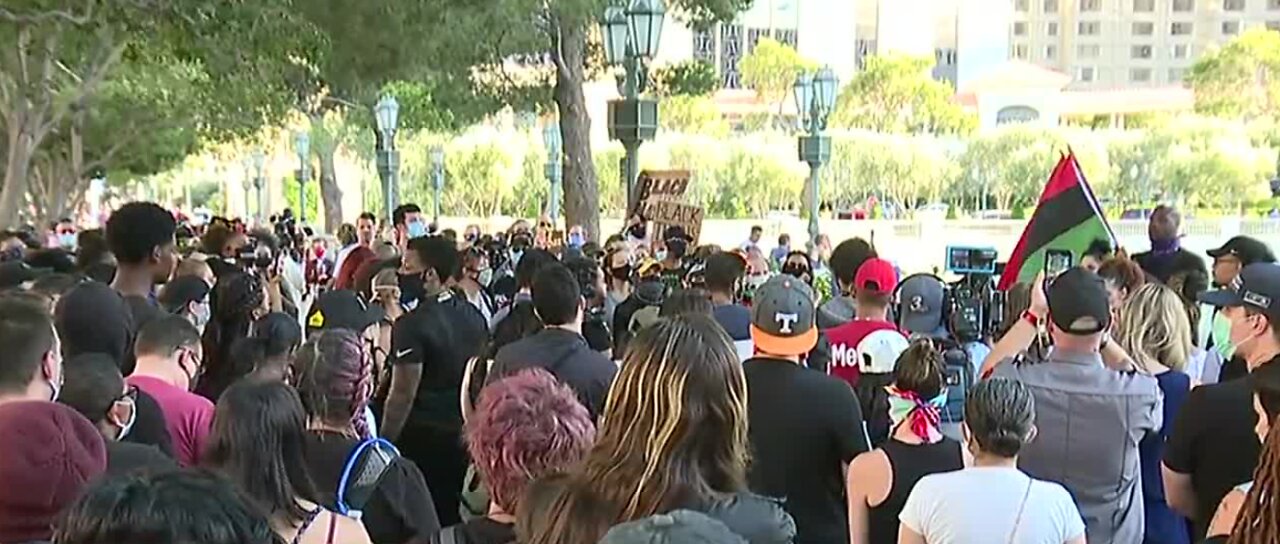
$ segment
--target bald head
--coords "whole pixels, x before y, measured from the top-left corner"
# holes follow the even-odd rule
[[[1180,215],[1176,209],[1170,206],[1164,205],[1159,205],[1153,212],[1150,218],[1148,227],[1149,237],[1152,241],[1167,241],[1175,239],[1178,235],[1181,220]]]

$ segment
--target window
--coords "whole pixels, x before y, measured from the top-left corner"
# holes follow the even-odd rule
[[[1100,11],[1101,5],[1101,0],[1079,0],[1079,12],[1093,12]]]
[[[1025,12],[1029,11],[1030,0],[1015,0],[1015,8],[1017,12]]]
[[[1043,5],[1043,12],[1049,14],[1055,14],[1059,12],[1058,0],[1044,0]]]
[[[1221,28],[1223,36],[1233,36],[1239,34],[1240,30],[1240,21],[1223,21]]]
[[[1155,0],[1133,0],[1132,7],[1133,12],[1140,13],[1149,13],[1154,11]]]
[[[1136,36],[1151,36],[1154,32],[1154,22],[1132,22],[1132,34]]]
[[[1059,24],[1056,22],[1050,22],[1046,24],[1046,36],[1057,36],[1059,29]]]
[[[1080,21],[1078,24],[1077,34],[1081,36],[1097,36],[1100,32],[1100,21]]]
[[[1192,47],[1190,44],[1177,44],[1171,47],[1171,57],[1174,59],[1187,59],[1191,57]]]
[[[1151,80],[1151,68],[1133,68],[1130,70],[1129,77],[1130,81],[1139,83],[1148,82]]]
[[[1057,56],[1057,45],[1046,45],[1044,48],[1044,60],[1056,60]]]
[[[1192,34],[1193,23],[1189,22],[1173,22],[1170,26],[1170,34],[1174,36],[1184,36]]]
[[[1079,81],[1088,83],[1095,80],[1095,67],[1077,67],[1076,72],[1076,77]]]
[[[1172,5],[1172,11],[1177,12],[1189,12],[1194,10],[1194,0],[1173,0]]]
[[[1077,46],[1077,57],[1084,59],[1091,59],[1098,58],[1100,54],[1100,45],[1096,44],[1083,44]]]
[[[1024,44],[1017,44],[1013,46],[1011,55],[1013,58],[1025,60],[1029,58],[1028,51],[1028,45]]]
[[[1181,83],[1185,76],[1185,68],[1170,68],[1168,71],[1168,79],[1169,83]]]
[[[1131,58],[1136,59],[1152,59],[1152,45],[1135,45],[1131,47]]]
[[[1018,21],[1013,24],[1013,34],[1016,36],[1025,36],[1027,33],[1027,23],[1022,21]]]
[[[1244,11],[1245,5],[1245,0],[1223,0],[1223,10],[1235,12]]]

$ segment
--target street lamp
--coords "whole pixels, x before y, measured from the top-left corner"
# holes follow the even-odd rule
[[[438,227],[441,208],[441,200],[445,179],[445,152],[442,146],[436,145],[431,148],[430,152],[432,163],[432,173],[434,193],[433,214],[433,223]]]
[[[398,125],[399,104],[395,97],[385,94],[374,107],[377,135],[377,167],[381,182],[384,205],[384,220],[388,225],[392,223],[393,211],[398,204],[398,181],[400,157],[395,145],[395,137]]]
[[[298,220],[299,224],[305,224],[306,220],[306,207],[307,209],[305,188],[310,176],[309,167],[309,161],[310,141],[308,133],[299,131],[295,136],[295,150],[298,156],[300,163],[297,179],[298,183],[299,206],[298,215]]]
[[[265,164],[266,158],[262,148],[257,148],[252,155],[252,159],[255,171],[254,184],[258,205],[255,217],[258,224],[262,224],[264,213],[268,208],[266,201],[265,189],[264,185],[265,179]]]
[[[827,66],[810,75],[804,73],[798,77],[793,87],[799,119],[805,132],[799,138],[799,158],[810,166],[809,194],[808,206],[810,245],[816,245],[819,232],[820,173],[823,165],[830,160],[831,152],[831,138],[824,133],[829,115],[834,108],[838,86],[838,81],[834,72]]]
[[[242,159],[242,164],[244,175],[242,180],[243,198],[243,213],[242,217],[246,222],[249,220],[251,211],[251,199],[253,175],[253,160],[251,156],[247,156]]]
[[[611,5],[606,8],[599,23],[605,47],[606,59],[609,65],[622,65],[625,72],[621,85],[623,98],[610,101],[608,107],[608,128],[610,138],[621,142],[626,152],[624,179],[627,195],[628,215],[636,205],[635,185],[638,174],[638,150],[643,141],[653,139],[658,129],[658,105],[656,100],[641,97],[648,84],[647,61],[657,55],[666,12],[664,0],[631,0],[629,6]]]
[[[549,185],[549,197],[546,212],[554,224],[558,218],[561,198],[560,189],[562,170],[562,141],[558,123],[553,119],[546,122],[543,128],[544,143],[547,153],[547,161],[545,165],[545,172]]]

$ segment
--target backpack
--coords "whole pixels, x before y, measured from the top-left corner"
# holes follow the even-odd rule
[[[381,479],[388,471],[400,454],[392,443],[382,438],[372,438],[362,442],[353,449],[347,460],[335,493],[337,512],[357,520],[361,518],[363,508],[368,502]]]

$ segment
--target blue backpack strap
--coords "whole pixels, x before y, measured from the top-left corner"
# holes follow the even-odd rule
[[[362,504],[355,507],[347,503],[346,497],[349,484],[351,480],[352,472],[361,456],[371,447],[385,448],[395,455],[399,456],[398,449],[389,441],[383,438],[371,438],[362,442],[353,449],[346,462],[336,492],[336,504],[338,512],[343,515],[356,519],[360,519],[362,515]]]

